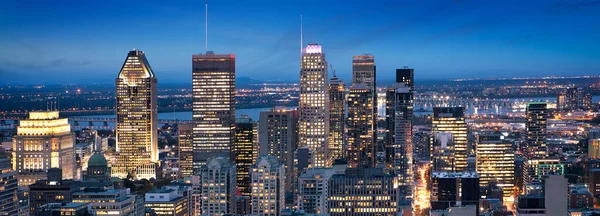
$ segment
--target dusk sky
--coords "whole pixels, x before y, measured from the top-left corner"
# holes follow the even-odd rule
[[[488,1],[464,0],[418,1],[353,1],[305,0],[301,1],[255,0],[209,0],[209,49],[217,53],[232,53],[236,55],[237,76],[263,80],[297,81],[299,77],[300,15],[304,16],[304,44],[315,43],[322,45],[327,59],[343,80],[351,79],[351,56],[369,53],[375,56],[379,81],[392,80],[395,68],[406,66],[414,67],[416,79],[566,75],[600,75],[600,0]],[[160,83],[191,83],[191,55],[204,52],[204,24],[205,20],[204,0],[190,1],[1,1],[0,6],[0,84],[101,83],[113,83],[128,51],[134,48],[144,51]]]

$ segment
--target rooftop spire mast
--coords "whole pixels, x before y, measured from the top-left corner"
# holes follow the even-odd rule
[[[206,54],[208,51],[208,0],[206,0],[205,5],[205,48]]]
[[[302,55],[303,41],[303,31],[302,27],[303,23],[302,22],[302,18],[303,18],[301,14],[300,19],[300,50]]]

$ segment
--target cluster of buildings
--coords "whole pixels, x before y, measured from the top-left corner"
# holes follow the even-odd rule
[[[590,169],[590,184],[570,185],[565,177],[565,159],[549,153],[547,131],[548,111],[546,102],[529,103],[526,110],[524,140],[518,141],[499,130],[471,131],[462,107],[433,107],[429,130],[414,127],[414,69],[406,67],[395,70],[395,83],[383,89],[377,89],[375,57],[371,55],[354,56],[352,60],[352,83],[348,86],[335,75],[329,79],[328,63],[320,45],[310,43],[302,50],[299,105],[297,109],[278,107],[261,112],[257,123],[247,116],[235,117],[235,55],[209,52],[192,56],[192,124],[178,124],[177,180],[156,187],[142,194],[131,190],[142,186],[139,180],[146,179],[156,185],[166,174],[162,173],[164,162],[159,159],[157,124],[157,79],[143,51],[130,51],[116,79],[116,150],[113,158],[107,160],[103,153],[104,142],[96,141],[84,168],[78,172],[76,139],[66,118],[60,118],[58,111],[30,112],[29,120],[22,120],[13,139],[12,159],[0,159],[0,212],[10,215],[331,215],[563,215],[576,212],[582,215],[592,211],[596,195],[600,195],[600,170]],[[582,108],[591,106],[586,92],[568,89],[565,107]],[[600,131],[597,138],[589,141],[589,155],[597,160],[600,156]],[[385,112],[378,112],[378,104],[384,104]]]

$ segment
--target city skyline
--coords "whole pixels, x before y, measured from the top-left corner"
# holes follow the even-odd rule
[[[219,1],[211,1],[209,7],[209,50],[237,54],[239,64],[238,77],[254,77],[261,80],[297,81],[296,71],[300,39],[300,15],[304,15],[304,42],[323,44],[341,80],[351,79],[351,68],[348,64],[353,56],[369,53],[379,57],[380,80],[392,80],[394,68],[405,65],[421,69],[419,79],[514,76],[526,74],[533,76],[558,75],[592,75],[598,71],[600,57],[594,52],[600,47],[592,41],[600,35],[594,26],[599,17],[597,3],[584,1],[570,2],[559,1],[519,2],[519,8],[502,3],[487,3],[449,0],[420,3],[405,3],[383,2],[379,5],[365,5],[358,1],[345,2],[345,7],[335,7],[339,2],[301,2],[273,5],[274,2],[241,2],[231,6]],[[64,81],[71,83],[110,83],[108,78],[91,79],[90,75],[79,73],[82,69],[102,76],[118,71],[119,53],[134,48],[145,50],[152,59],[158,77],[164,77],[163,83],[184,83],[189,81],[187,58],[191,54],[204,53],[204,2],[192,2],[136,4],[145,14],[124,13],[128,2],[122,7],[109,7],[114,3],[94,3],[84,4],[73,2],[62,5],[49,2],[40,2],[31,7],[26,3],[16,2],[6,3],[2,10],[0,29],[6,29],[8,34],[0,36],[0,69],[1,84],[49,84]],[[150,29],[160,29],[160,33],[137,37],[128,36],[122,33],[140,34]],[[38,62],[26,61],[26,56],[38,55]],[[354,25],[363,29],[361,34],[351,34]],[[115,22],[116,14],[124,16],[124,22]],[[270,10],[265,5],[274,6],[281,10]],[[276,62],[285,62],[274,67],[269,67]],[[15,73],[21,76],[4,79]],[[257,59],[261,54],[269,57]],[[436,59],[436,64],[431,64],[431,59]],[[87,15],[94,11],[94,18]]]

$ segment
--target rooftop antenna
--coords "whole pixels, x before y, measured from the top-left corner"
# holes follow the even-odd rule
[[[205,50],[207,54],[208,52],[208,0],[206,0],[205,5],[205,36]]]
[[[300,18],[300,50],[302,55],[303,41],[303,27],[302,29],[303,23],[302,24],[303,19],[303,15],[301,15]]]

